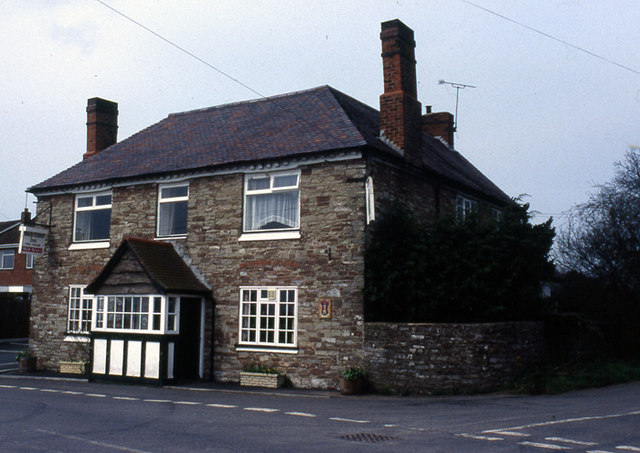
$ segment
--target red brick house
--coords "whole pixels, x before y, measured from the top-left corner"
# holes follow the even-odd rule
[[[398,20],[382,23],[384,89],[378,111],[326,85],[304,91],[175,114],[117,143],[117,104],[98,98],[88,100],[88,146],[83,161],[28,190],[38,197],[38,211],[50,210],[51,224],[46,250],[35,271],[30,344],[41,368],[57,370],[61,360],[89,360],[93,377],[159,381],[182,377],[238,381],[240,369],[255,362],[282,370],[296,387],[334,388],[341,369],[363,362],[364,324],[363,301],[365,237],[372,222],[394,203],[403,203],[418,214],[466,212],[472,209],[489,217],[511,201],[506,195],[453,148],[453,117],[449,114],[421,114],[421,103],[417,100],[413,32]]]
[[[0,222],[0,338],[10,338],[27,337],[29,330],[29,311],[32,289],[33,255],[29,255],[18,253],[20,234],[19,228],[21,220]],[[25,215],[30,214],[25,210]]]

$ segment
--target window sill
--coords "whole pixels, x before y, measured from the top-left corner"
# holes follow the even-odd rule
[[[263,352],[271,353],[294,354],[298,353],[298,347],[280,347],[274,346],[240,345],[236,345],[236,351],[243,352],[258,352],[265,353]]]
[[[68,250],[79,250],[100,249],[107,248],[111,245],[109,241],[103,241],[101,242],[97,242],[77,243],[73,243],[69,246]]]
[[[274,232],[259,232],[243,233],[238,239],[239,242],[250,241],[283,240],[290,239],[299,239],[301,236],[299,231],[276,231]]]
[[[67,342],[88,343],[90,342],[90,338],[88,334],[76,334],[70,333],[65,335],[64,341]]]
[[[166,236],[158,236],[153,239],[157,241],[161,241],[180,240],[187,239],[187,235],[185,234],[186,235]]]

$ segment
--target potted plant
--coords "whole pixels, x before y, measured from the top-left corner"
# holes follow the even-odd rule
[[[36,370],[36,357],[32,355],[32,354],[28,349],[18,353],[16,356],[16,361],[18,361],[19,371],[23,373],[26,372],[31,372]]]
[[[273,388],[281,387],[284,383],[284,375],[280,373],[277,369],[263,366],[264,365],[255,364],[244,368],[240,373],[240,384],[243,386],[251,386]]]
[[[340,393],[344,395],[351,395],[360,394],[363,392],[364,380],[366,375],[365,370],[361,367],[348,367],[341,372],[340,379]]]

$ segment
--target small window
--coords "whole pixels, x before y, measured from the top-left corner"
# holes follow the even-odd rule
[[[162,333],[164,328],[163,314],[165,301],[165,297],[157,295],[116,295],[112,296],[96,296],[96,314],[95,329],[103,331],[127,331],[155,333]],[[177,311],[173,315],[177,326]],[[173,304],[174,310],[178,310],[177,305]]]
[[[10,270],[14,268],[15,253],[13,249],[9,250],[0,250],[0,270]]]
[[[87,194],[77,195],[75,202],[75,219],[74,242],[91,241],[108,240],[110,236],[110,226],[112,203],[112,196],[110,192],[109,193]]]
[[[189,190],[188,185],[166,185],[159,187],[158,205],[158,231],[157,233],[159,237],[187,235],[187,224],[188,202]]]
[[[179,302],[179,298],[175,297],[169,297],[167,303],[167,332],[178,332],[178,322]]]
[[[502,218],[502,212],[500,209],[496,208],[491,208],[491,216],[495,221],[499,222]]]
[[[240,317],[240,324],[239,329],[240,339],[239,344],[245,345],[282,346],[295,346],[297,339],[297,289],[289,288],[265,287],[267,288],[241,288]]]
[[[70,286],[69,291],[69,301],[68,322],[67,331],[70,333],[89,333],[91,325],[92,315],[93,296],[84,294],[84,286]]]
[[[456,204],[456,218],[459,220],[463,220],[467,219],[478,211],[478,205],[477,201],[466,198],[462,196],[458,196]]]
[[[294,173],[281,173],[262,175],[247,175],[245,179],[244,232],[255,232],[293,230],[299,228],[299,172]]]
[[[374,193],[373,180],[371,176],[369,176],[366,181],[365,187],[366,207],[366,220],[367,224],[371,223],[371,222],[375,221],[375,202]]]
[[[25,261],[25,265],[26,269],[33,269],[34,263],[34,255],[29,253],[30,254],[26,254]]]

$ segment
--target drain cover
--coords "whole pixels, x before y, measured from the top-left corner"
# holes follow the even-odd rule
[[[359,442],[375,443],[397,439],[397,437],[387,435],[383,435],[374,433],[356,433],[354,434],[346,434],[337,437],[341,439]]]

